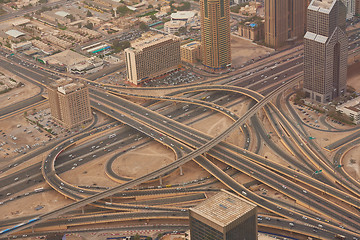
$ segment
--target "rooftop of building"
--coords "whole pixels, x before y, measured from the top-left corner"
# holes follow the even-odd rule
[[[256,205],[238,196],[224,190],[217,194],[201,203],[190,210],[206,218],[222,227],[224,227],[228,225],[242,216],[256,208]]]
[[[12,29],[5,32],[5,33],[10,36],[16,38],[22,36],[23,36],[26,34],[22,32],[14,29]]]
[[[49,85],[52,88],[56,88],[56,89],[60,86],[66,85],[70,83],[72,83],[73,79],[71,78],[61,78],[57,80],[56,80]]]
[[[360,97],[357,97],[337,107],[339,109],[345,108],[355,112],[358,113],[360,112]]]
[[[312,1],[309,6],[309,9],[316,10],[327,13],[331,10],[332,6],[334,5],[337,0],[312,0]]]
[[[65,17],[69,15],[71,15],[67,12],[63,11],[56,11],[55,14],[61,17]]]
[[[177,19],[186,20],[195,16],[196,12],[194,11],[177,11],[176,13],[172,13],[171,16],[172,19]]]
[[[66,50],[64,51],[45,58],[43,60],[48,62],[52,64],[59,64],[69,66],[80,63],[81,62],[86,61],[89,59],[87,57],[80,54],[71,50]]]
[[[161,43],[170,39],[179,41],[181,40],[177,37],[173,35],[168,35],[158,34],[154,34],[156,35],[152,35],[146,38],[143,38],[142,36],[141,40],[136,41],[132,43],[130,49],[137,51],[141,51],[146,48],[153,45]]]
[[[191,42],[183,45],[180,47],[185,48],[192,49],[202,44],[198,41],[193,41]]]
[[[186,23],[183,21],[177,21],[172,20],[167,22],[163,25],[165,26],[170,27],[180,27],[185,26]]]
[[[77,82],[74,82],[61,86],[58,87],[58,91],[63,94],[68,94],[81,89],[85,86],[84,84]]]

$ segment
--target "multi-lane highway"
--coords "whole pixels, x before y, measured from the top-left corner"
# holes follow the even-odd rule
[[[146,181],[167,174],[187,162],[193,159],[206,170],[231,189],[276,214],[297,222],[294,226],[290,226],[288,221],[282,228],[304,233],[305,226],[304,222],[313,228],[320,224],[320,230],[309,235],[314,236],[319,235],[327,239],[339,233],[349,238],[356,239],[359,228],[358,210],[359,206],[358,200],[350,195],[344,195],[343,190],[337,190],[334,180],[340,182],[358,197],[359,191],[349,183],[331,174],[332,168],[308,148],[298,136],[295,129],[291,127],[276,109],[272,109],[276,114],[276,119],[270,116],[269,119],[277,133],[281,136],[281,129],[273,122],[280,121],[284,130],[289,134],[290,141],[284,138],[287,145],[295,144],[291,152],[297,152],[296,156],[291,158],[296,161],[300,161],[298,165],[301,172],[270,162],[264,158],[243,149],[230,145],[223,141],[230,133],[244,124],[252,116],[264,107],[276,95],[296,84],[301,77],[292,78],[301,70],[302,55],[297,54],[275,63],[244,72],[237,73],[211,81],[229,85],[246,86],[252,89],[268,89],[262,92],[266,97],[244,88],[242,93],[255,98],[259,102],[241,117],[238,116],[225,107],[212,103],[194,99],[189,99],[173,96],[156,98],[150,94],[139,96],[136,92],[149,90],[104,86],[108,89],[111,88],[124,97],[140,97],[162,101],[159,105],[169,101],[181,102],[190,105],[194,110],[198,106],[220,112],[234,120],[234,124],[224,132],[213,139],[167,118],[146,109],[121,99],[108,101],[114,97],[111,92],[105,94],[104,89],[91,91],[92,106],[117,120],[125,123],[142,133],[166,145],[174,151],[178,159],[173,163],[141,178],[131,180],[115,188],[99,193],[95,191],[83,190],[64,182],[56,175],[55,164],[58,160],[58,153],[71,146],[76,141],[90,136],[90,132],[77,136],[58,145],[49,155],[42,165],[42,172],[45,178],[53,188],[71,198],[79,200],[78,202],[39,217],[34,221],[18,227],[14,231],[20,230],[63,214],[69,211],[91,203],[105,208],[130,210],[131,206],[106,202],[102,199],[116,195],[120,192]],[[311,209],[335,221],[326,222],[324,218],[317,219],[311,212],[303,213],[295,212],[284,204],[276,204],[251,192],[242,186],[213,164],[210,159],[203,157],[203,152],[260,181],[287,196],[296,200]],[[172,89],[180,89],[172,94],[189,92],[188,97],[196,96],[198,91],[209,91],[211,88],[198,84],[185,87],[180,86]],[[48,84],[50,73],[41,71],[31,72],[16,64],[15,68],[36,77],[43,84]],[[312,170],[320,168],[324,169],[324,179],[317,180],[309,176]],[[338,206],[320,195],[317,191],[346,203]],[[226,87],[214,86],[212,90],[224,91]],[[151,207],[152,210],[169,210],[169,208],[157,207]],[[307,166],[302,169],[300,164],[306,162]],[[150,209],[147,205],[139,209]],[[98,84],[89,82],[90,85],[99,86]],[[224,95],[221,99],[230,99]],[[348,209],[354,207],[354,212]],[[306,185],[299,186],[299,182]],[[245,138],[250,140],[250,135]],[[272,90],[280,86],[276,91]],[[176,212],[176,208],[170,209]],[[340,221],[342,226],[337,225]],[[13,232],[9,230],[6,234]]]

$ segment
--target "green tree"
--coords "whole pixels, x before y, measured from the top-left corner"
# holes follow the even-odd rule
[[[181,2],[179,8],[178,6],[177,10],[182,11],[190,10],[191,6],[191,3],[189,2]]]
[[[93,23],[89,22],[86,22],[88,23],[83,26],[87,28],[89,29],[93,29]]]
[[[150,17],[152,20],[156,20],[158,18],[154,15],[150,15]]]
[[[153,8],[153,5],[149,4],[147,8],[149,9]]]
[[[86,16],[88,17],[92,17],[93,15],[88,9]]]
[[[66,18],[70,19],[71,22],[75,21],[75,17],[71,14],[67,15],[66,14]]]
[[[139,28],[143,31],[148,31],[149,29],[148,25],[143,22],[141,22],[139,26]]]
[[[131,45],[129,41],[123,41],[115,40],[113,43],[112,47],[114,50],[114,52],[119,52],[125,49],[130,47]]]
[[[130,13],[131,12],[133,11],[131,10],[126,6],[119,6],[117,9],[117,14],[120,16],[124,16]]]

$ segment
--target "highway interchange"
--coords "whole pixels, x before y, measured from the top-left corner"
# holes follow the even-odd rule
[[[189,161],[193,160],[230,189],[248,199],[277,216],[266,219],[260,216],[258,224],[277,229],[281,229],[323,239],[334,239],[337,233],[349,239],[358,239],[360,230],[359,207],[359,183],[341,178],[334,173],[334,167],[331,162],[304,141],[303,133],[297,129],[297,123],[292,122],[282,114],[281,107],[270,103],[277,95],[294,86],[301,80],[302,56],[300,51],[277,61],[243,72],[239,71],[202,84],[195,84],[173,87],[171,96],[150,96],[155,90],[142,88],[134,89],[102,85],[89,81],[92,108],[97,110],[130,127],[114,126],[115,122],[93,129],[93,125],[75,136],[46,146],[42,151],[53,149],[41,165],[42,175],[38,174],[37,180],[45,179],[52,188],[64,195],[77,201],[63,208],[37,217],[35,221],[8,232],[4,236],[37,224],[50,224],[65,213],[90,204],[107,209],[132,211],[141,209],[145,212],[131,217],[149,219],[155,216],[185,218],[187,208],[124,204],[117,204],[115,199],[134,194],[156,194],[161,191],[188,192],[196,191],[186,187],[167,189],[156,189],[133,191],[128,191],[144,182],[165,176]],[[169,165],[156,171],[137,179],[132,179],[117,187],[105,190],[84,188],[67,183],[59,177],[59,173],[70,170],[75,164],[83,164],[107,153],[102,149],[88,154],[92,146],[110,143],[106,149],[112,151],[121,145],[127,151],[136,150],[129,146],[140,136],[149,139],[153,139],[173,150],[177,160]],[[212,163],[214,158],[257,180],[308,207],[310,211],[305,211],[257,194],[237,182],[229,174]],[[214,110],[233,120],[233,125],[214,139],[181,123],[201,114],[207,116],[214,114]],[[2,65],[29,81],[43,87],[58,77],[50,71],[33,67],[29,64],[25,64],[16,56],[0,59]],[[248,151],[250,141],[260,141],[259,136],[280,155],[301,171],[283,166],[267,160],[255,152]],[[263,136],[265,132],[255,114],[261,110],[265,110],[274,130],[291,151],[286,152],[273,144],[271,140]],[[244,147],[235,146],[223,141],[232,131],[242,127],[245,132],[249,121],[259,130],[259,135],[249,132],[244,135]],[[88,144],[73,151],[71,147],[78,141],[103,131],[118,131],[116,139],[108,139],[108,134],[98,139],[97,143]],[[239,117],[228,109],[233,102],[245,101],[246,95],[258,102],[245,114]],[[24,177],[24,173],[32,169],[29,175],[34,176],[40,167],[40,163],[23,171],[10,175],[0,182],[4,186],[10,184],[14,176]],[[2,116],[44,100],[40,94],[29,103],[21,102],[11,108],[2,110]],[[151,99],[152,105],[144,107],[126,100],[134,97]],[[89,221],[85,217],[69,223],[68,218],[65,225],[85,224]],[[100,215],[96,222],[111,221],[108,215]],[[14,182],[13,195],[23,187]],[[319,177],[311,174],[320,168],[324,172]],[[130,216],[123,213],[124,217],[114,215],[114,219],[126,219]],[[70,152],[77,157],[73,160],[66,158]],[[25,162],[32,157],[26,155],[21,161]],[[84,155],[83,161],[79,163],[79,158]],[[60,151],[67,152],[58,157]],[[334,199],[343,203],[335,204]],[[110,162],[106,167],[111,168]]]

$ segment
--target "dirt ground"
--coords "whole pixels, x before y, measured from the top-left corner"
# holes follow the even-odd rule
[[[348,71],[347,82],[348,85],[354,87],[357,92],[359,92],[360,90],[360,69],[359,71],[360,66],[360,62],[358,62],[348,67]]]
[[[342,164],[344,164],[344,167],[347,173],[355,179],[360,182],[360,157],[359,159],[360,153],[360,147],[359,145],[349,150],[345,155],[343,159]]]
[[[126,153],[122,155],[114,161],[113,166],[114,172],[120,176],[134,178],[138,178],[151,172],[157,169],[165,166],[169,164],[175,160],[175,156],[171,149],[166,149],[161,143],[153,142],[145,146]]]
[[[254,43],[250,40],[240,37],[232,33],[231,38],[231,48],[232,66],[237,67],[241,66],[243,64],[249,60],[253,59],[257,57],[266,55],[274,51],[273,49],[265,47],[265,46],[258,45]]]
[[[6,118],[0,121],[0,145],[2,145],[0,148],[0,159],[3,159],[0,162],[0,166],[9,162],[4,160],[12,158],[21,154],[21,155],[27,152],[32,148],[37,147],[42,145],[50,139],[44,135],[48,133],[44,131],[40,132],[39,129],[36,129],[36,126],[27,121],[23,114],[19,114],[10,118]],[[43,104],[43,108],[46,108],[47,106]],[[14,152],[15,149],[18,149],[18,151]]]

